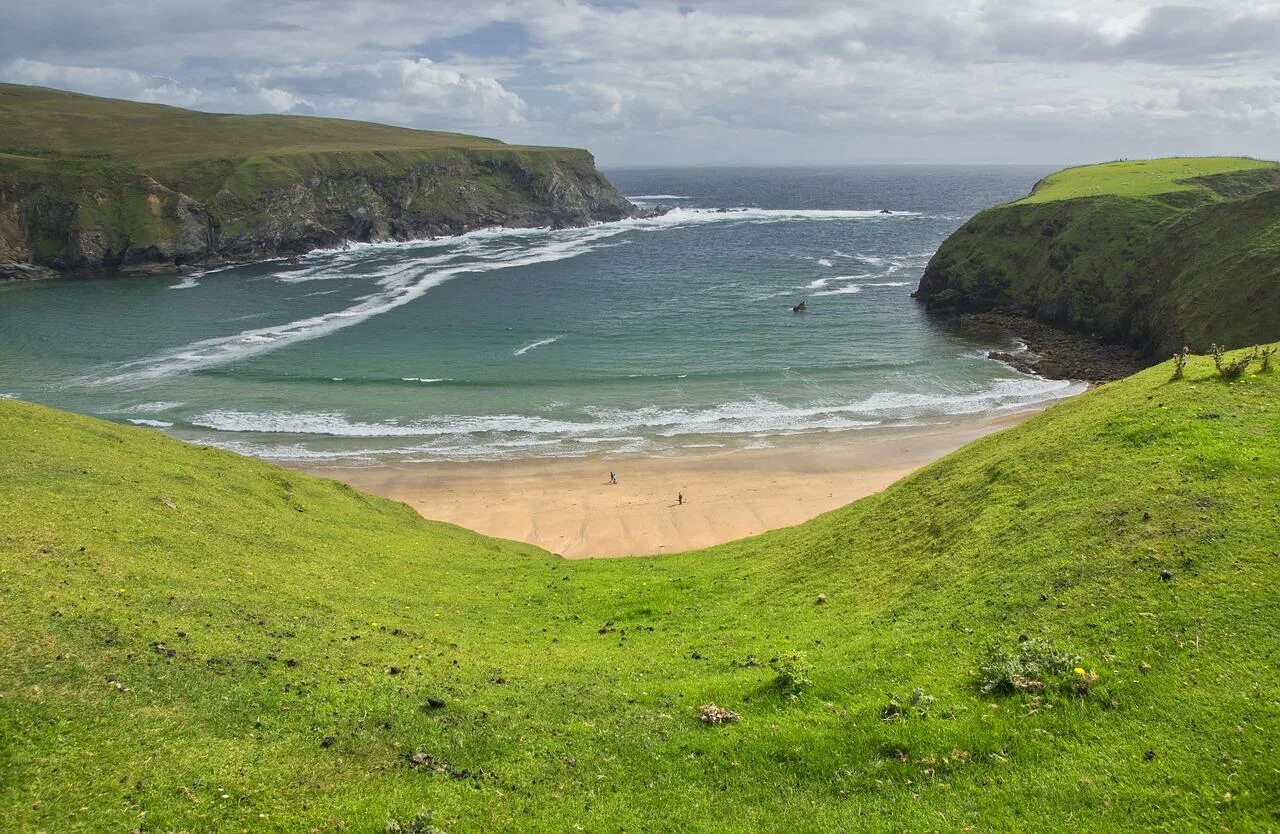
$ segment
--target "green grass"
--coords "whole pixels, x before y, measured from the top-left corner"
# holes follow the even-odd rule
[[[1060,404],[1021,426],[975,443],[874,496],[800,526],[690,554],[570,563],[536,549],[421,520],[407,507],[229,453],[181,444],[157,433],[0,400],[0,829],[8,831],[190,830],[373,831],[427,809],[444,831],[959,831],[1271,830],[1280,824],[1280,594],[1280,373],[1251,373],[1231,385],[1216,378],[1208,357],[1194,357],[1178,383],[1166,364]],[[1085,697],[1057,687],[1046,696],[981,694],[974,671],[989,641],[1013,649],[1021,636],[1051,641],[1101,678]],[[812,685],[787,692],[774,685],[769,659],[799,651]],[[927,715],[884,721],[891,692],[902,706],[917,686],[936,699]],[[742,714],[740,723],[708,728],[695,720],[697,706],[713,701]]]
[[[1276,168],[1278,163],[1242,157],[1189,157],[1120,161],[1069,168],[1051,175],[1040,181],[1029,195],[1013,204],[1027,205],[1088,197],[1111,196],[1134,198],[1150,198],[1185,191],[1197,191],[1212,196],[1211,188],[1194,180],[1225,174]]]

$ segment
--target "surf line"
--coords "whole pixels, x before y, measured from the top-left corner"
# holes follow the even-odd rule
[[[536,341],[526,345],[514,351],[513,356],[521,356],[534,349],[543,346],[553,343],[562,338],[564,334],[553,337]]]

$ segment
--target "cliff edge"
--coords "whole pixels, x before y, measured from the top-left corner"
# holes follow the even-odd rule
[[[576,226],[625,218],[638,211],[603,176],[586,150],[508,145],[493,139],[349,121],[295,116],[248,116],[209,114],[163,106],[98,98],[42,88],[0,84],[0,278],[39,277],[67,270],[104,269],[144,271],[291,255],[353,241],[403,240],[455,234],[487,226]]]
[[[1117,162],[1067,169],[1043,179],[1026,198],[980,212],[945,241],[928,264],[915,295],[931,311],[943,313],[1014,313],[1137,349],[1148,356],[1164,356],[1185,345],[1203,352],[1213,341],[1233,348],[1280,338],[1280,165],[1246,158],[1183,158]]]

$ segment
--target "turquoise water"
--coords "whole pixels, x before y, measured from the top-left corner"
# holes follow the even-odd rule
[[[686,450],[772,445],[783,438],[943,420],[1019,407],[1075,393],[1081,385],[1030,378],[982,356],[986,348],[927,318],[909,295],[937,244],[977,209],[1024,193],[1045,170],[1024,168],[848,168],[840,169],[611,171],[618,186],[642,204],[676,206],[667,216],[571,230],[486,230],[450,240],[363,246],[188,276],[81,279],[0,287],[0,393],[163,430],[173,435],[269,458],[312,460],[447,460],[551,455],[678,454]],[[809,313],[790,312],[803,299]]]

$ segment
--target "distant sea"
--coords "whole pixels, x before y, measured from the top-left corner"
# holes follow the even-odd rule
[[[1009,345],[974,342],[929,319],[909,296],[929,258],[948,234],[983,207],[1022,195],[1049,169],[1024,167],[844,167],[840,168],[615,170],[606,173],[638,205],[671,207],[665,216],[566,230],[483,230],[457,238],[313,252],[295,262],[276,261],[174,277],[100,277],[0,286],[0,394],[154,428],[181,438],[272,459],[351,461],[443,461],[537,456],[656,455],[774,445],[788,438],[944,421],[1016,409],[1079,392],[1081,384],[1032,378],[984,357],[987,349]],[[791,312],[803,300],[808,313]]]

